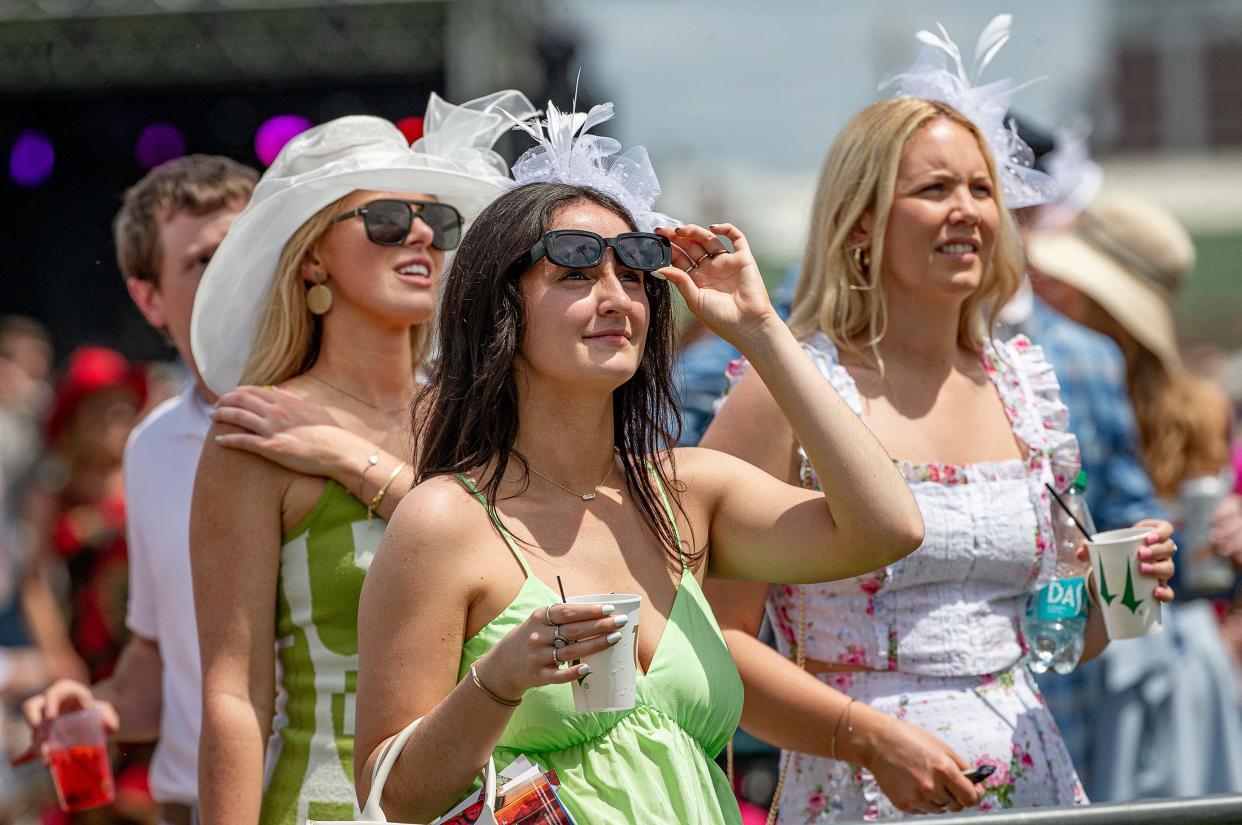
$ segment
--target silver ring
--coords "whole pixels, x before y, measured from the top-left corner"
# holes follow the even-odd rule
[[[713,257],[717,255],[724,254],[728,254],[729,250],[722,248],[723,249],[716,250],[708,253],[708,257]]]
[[[562,649],[570,644],[569,640],[561,634],[558,630],[555,634],[552,641],[552,647],[556,650]]]
[[[694,262],[684,271],[688,274],[695,270],[698,266],[698,262]]]
[[[566,663],[559,659],[558,653],[558,649],[554,646],[552,648],[552,657],[554,665],[558,668],[562,666]]]
[[[708,252],[694,263],[694,267],[698,267],[703,261],[711,257],[712,257],[712,253]]]
[[[559,625],[552,621],[550,617],[550,608],[554,605],[549,605],[545,607],[545,623],[552,627],[559,628]]]

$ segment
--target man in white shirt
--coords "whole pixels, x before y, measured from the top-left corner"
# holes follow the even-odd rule
[[[215,400],[199,377],[189,348],[191,311],[201,274],[232,222],[248,201],[258,175],[252,170],[224,157],[193,155],[160,165],[127,191],[114,225],[118,262],[131,297],[149,323],[166,334],[190,370],[191,379],[180,395],[159,406],[131,433],[124,459],[129,564],[128,627],[132,634],[111,677],[90,687],[73,680],[60,680],[25,704],[24,711],[40,746],[49,721],[59,713],[89,706],[99,707],[114,740],[128,742],[158,741],[149,776],[163,825],[196,825],[197,749],[201,718],[201,680],[188,542],[191,499],[200,449],[211,422],[210,409]]]

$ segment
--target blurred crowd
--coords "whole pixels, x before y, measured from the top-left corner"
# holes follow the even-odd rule
[[[30,737],[19,704],[57,678],[70,678],[94,682],[109,676],[126,641],[127,565],[122,459],[129,432],[148,412],[179,389],[180,367],[167,363],[135,364],[111,348],[84,345],[56,362],[53,338],[39,322],[23,316],[0,316],[0,645],[0,694],[3,698],[5,762],[0,771],[0,821],[69,821],[55,809],[55,798],[43,767],[35,763],[10,767],[7,760],[25,752]],[[118,800],[114,809],[78,821],[155,822],[155,808],[147,788],[146,769],[150,747],[121,747],[116,761]]]
[[[1194,240],[1172,214],[1147,198],[1113,196],[1073,136],[1044,137],[1030,130],[1025,137],[1062,194],[1055,202],[1015,210],[1026,265],[1023,286],[1000,313],[996,340],[1027,336],[1055,371],[1086,475],[1086,499],[1100,531],[1167,517],[1182,551],[1172,586],[1178,601],[1164,607],[1164,633],[1118,642],[1068,675],[1043,674],[1038,681],[1088,797],[1095,802],[1242,792],[1242,526],[1242,444],[1235,427],[1242,410],[1242,353],[1204,348],[1181,351],[1174,321],[1179,292],[1195,270]],[[115,742],[116,801],[110,806],[69,816],[57,810],[51,784],[31,745],[21,703],[63,678],[95,686],[113,675],[130,640],[126,617],[133,621],[123,460],[132,431],[151,411],[183,390],[193,396],[195,373],[182,364],[135,364],[107,346],[84,346],[66,353],[36,319],[0,316],[0,729],[8,757],[0,768],[0,823],[151,823],[174,820],[154,802],[147,779],[152,746]],[[678,390],[684,409],[683,445],[697,445],[718,412],[740,352],[689,318],[678,339]],[[451,250],[442,233],[462,224],[432,226],[436,203],[388,198],[368,202],[378,219],[365,221],[366,241],[384,254],[421,230]],[[391,514],[377,508],[407,465],[398,461],[367,477],[381,453],[375,438],[342,473],[357,522]],[[738,792],[747,805],[766,805],[777,783],[773,751],[740,745]],[[195,246],[176,243],[175,218],[231,219],[246,200],[230,190],[203,211],[168,207],[148,229],[182,252]],[[814,269],[815,238],[804,266],[791,269],[772,292],[773,304],[784,315],[828,288],[800,275]],[[816,674],[835,689],[886,670],[841,659]],[[323,317],[333,301],[317,309],[304,293],[327,290],[318,271],[305,291],[295,268],[286,267],[306,312]],[[406,223],[395,243],[384,238],[378,205],[397,203]],[[180,316],[163,325],[180,352],[188,353],[190,293]],[[305,371],[310,378],[375,412],[406,418],[407,402],[390,409],[368,403]],[[864,281],[872,254],[854,246],[850,257]],[[318,232],[343,220],[367,216],[367,206],[322,222]],[[481,692],[508,708],[519,704],[496,696],[471,672]],[[689,270],[738,249],[704,252]],[[842,284],[843,294],[870,290],[868,284]],[[1032,441],[1016,429],[1001,440]],[[596,498],[551,483],[585,502]],[[380,375],[387,365],[378,358],[368,366]],[[167,287],[154,274],[149,292]],[[409,331],[402,327],[398,342],[410,346]],[[851,698],[835,720],[849,719]],[[180,687],[196,695],[198,678]],[[267,379],[248,382],[275,392]],[[147,583],[174,593],[166,580]],[[198,821],[187,804],[183,821]],[[1034,380],[1015,370],[1013,382]],[[992,669],[969,675],[992,679]]]

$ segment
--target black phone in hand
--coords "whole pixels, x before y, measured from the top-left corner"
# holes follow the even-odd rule
[[[980,783],[992,775],[997,768],[993,765],[984,765],[964,773],[965,778],[972,783]]]

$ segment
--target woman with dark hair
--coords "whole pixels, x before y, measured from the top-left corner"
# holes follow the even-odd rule
[[[518,187],[486,208],[465,238],[444,283],[439,362],[427,385],[416,486],[395,512],[365,584],[360,607],[355,776],[360,798],[368,793],[372,768],[387,741],[419,716],[423,723],[404,741],[381,798],[390,817],[425,822],[458,801],[491,755],[501,768],[523,754],[559,776],[561,800],[578,822],[740,822],[738,808],[723,774],[711,761],[735,731],[743,700],[738,675],[700,586],[706,576],[817,581],[853,575],[911,552],[923,531],[914,502],[886,454],[819,375],[773,310],[743,234],[729,224],[648,231],[656,220],[646,198],[609,197],[602,174],[589,186],[544,182]],[[677,416],[670,387],[672,348],[671,294],[663,279],[673,282],[702,322],[737,346],[769,383],[825,478],[823,493],[801,490],[720,452],[674,448]],[[561,580],[567,593],[633,593],[641,595],[637,700],[632,711],[575,713],[569,683],[590,672],[576,661],[616,644],[627,619],[599,605],[565,604],[548,583]],[[568,161],[543,180],[571,180]],[[584,135],[576,148],[600,149]]]

